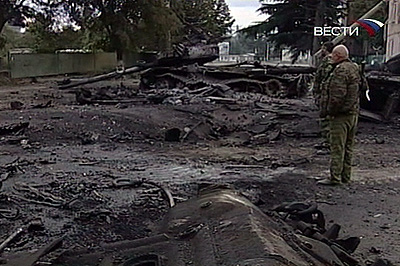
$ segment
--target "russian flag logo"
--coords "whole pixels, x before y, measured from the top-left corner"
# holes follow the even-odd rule
[[[376,33],[380,31],[380,30],[384,25],[384,23],[374,19],[361,19],[355,22],[364,28],[365,28],[368,33],[370,37],[373,37]]]

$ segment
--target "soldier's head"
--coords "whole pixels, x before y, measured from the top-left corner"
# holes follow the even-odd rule
[[[325,42],[322,46],[321,48],[322,52],[322,53],[324,56],[332,53],[333,47],[334,49],[334,44],[332,42],[328,41],[329,42]]]
[[[342,45],[337,45],[339,46],[334,47],[332,53],[332,60],[334,63],[338,63],[345,60],[349,58],[349,52],[346,46]]]

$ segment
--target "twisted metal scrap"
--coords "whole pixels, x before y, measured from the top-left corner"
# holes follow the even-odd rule
[[[19,195],[15,195],[17,198],[25,201],[33,203],[40,204],[52,207],[61,207],[63,206],[68,202],[64,199],[56,196],[50,193],[43,191],[41,191],[31,185],[25,183],[19,182],[12,187],[18,192]]]

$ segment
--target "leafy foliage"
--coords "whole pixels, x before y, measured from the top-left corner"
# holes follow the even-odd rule
[[[34,18],[38,14],[50,14],[58,10],[59,5],[64,1],[60,0],[0,0],[0,33],[7,21],[13,25],[24,26],[26,19]]]
[[[7,0],[0,0],[0,33],[1,33],[4,27],[7,22],[11,21],[15,22],[12,24],[22,24],[23,18],[23,13],[28,13],[29,9],[25,6],[23,5],[23,1]],[[4,48],[6,46],[6,42],[7,42],[6,38],[4,35],[0,35],[0,50]]]
[[[34,23],[29,26],[28,34],[30,35],[33,41],[32,42],[31,47],[38,52],[47,53],[51,53],[57,50],[66,49],[81,49],[83,45],[83,32],[75,30],[71,27],[64,26],[61,30],[54,31],[52,19],[43,15],[38,15]]]
[[[1,32],[6,22],[13,20],[15,23],[19,23],[21,24],[23,20],[23,14],[28,12],[29,14],[30,10],[27,6],[24,5],[24,1],[6,0],[0,0],[0,32]]]
[[[116,51],[119,56],[126,50],[138,50],[142,48],[149,49],[163,50],[167,48],[170,34],[176,31],[178,18],[168,9],[163,0],[133,0],[129,1],[115,0],[68,0],[64,2],[64,10],[85,32],[87,36],[86,41],[86,46],[94,49],[101,49],[111,51]]]
[[[60,0],[0,0],[0,33],[2,32],[7,22],[11,25],[16,26],[25,26],[27,21],[32,21],[37,15],[43,15],[47,16],[54,17],[53,11],[55,11],[62,1]],[[3,33],[3,36],[0,36],[0,50],[6,48],[11,45],[9,43],[10,36],[6,37]]]
[[[4,56],[6,55],[8,50],[15,48],[33,48],[32,45],[34,42],[32,36],[28,33],[22,34],[18,32],[17,32],[6,25],[3,29],[2,35],[0,35],[0,43],[2,43],[1,39],[3,39],[3,46],[0,44],[0,48],[2,46],[4,50],[0,49],[0,56]]]
[[[230,46],[230,53],[233,54],[242,54],[247,53],[250,51],[254,51],[255,49],[256,43],[254,39],[249,37],[242,33],[237,33],[229,40]]]
[[[316,49],[316,45],[324,40],[319,40],[315,42],[313,34],[313,30],[314,26],[335,26],[339,25],[340,18],[342,18],[343,10],[342,1],[338,0],[276,0],[271,3],[262,1],[259,11],[270,16],[267,20],[254,26],[244,29],[245,32],[254,36],[267,36],[269,40],[279,47],[288,47],[296,59],[302,53]]]
[[[151,50],[164,51],[169,49],[172,43],[184,41],[193,42],[215,39],[226,34],[233,23],[228,7],[224,0],[200,0],[196,1],[176,0],[170,2],[163,0],[133,0],[129,1],[113,0],[65,0],[64,9],[79,26],[86,32],[86,47],[114,51],[121,55],[124,51]]]
[[[231,32],[231,28],[234,22],[234,20],[230,14],[229,8],[225,1],[226,0],[201,0],[193,1],[181,0],[171,1],[171,7],[177,15],[183,25],[183,27],[180,33],[186,42],[197,42],[200,40],[204,40],[210,42],[217,42],[218,39]]]
[[[228,7],[224,0],[198,0],[194,1],[178,0],[168,1],[162,0],[24,0],[0,0],[0,24],[3,17],[7,21],[18,18],[22,22],[28,18],[29,32],[34,40],[33,45],[36,50],[50,52],[64,47],[73,48],[78,46],[91,50],[116,51],[120,60],[124,51],[154,50],[159,51],[169,50],[172,43],[184,41],[197,42],[201,40],[214,40],[228,33],[233,23]],[[5,42],[5,38],[1,38],[0,44]],[[194,37],[201,35],[198,40]]]
[[[8,50],[16,48],[30,48],[38,52],[45,53],[52,53],[57,50],[66,49],[81,49],[83,45],[83,41],[84,37],[83,32],[75,30],[70,27],[66,27],[60,31],[55,32],[52,28],[52,24],[47,20],[37,19],[35,22],[29,25],[29,29],[24,33],[17,32],[6,25],[3,30],[2,38],[4,38],[4,48],[0,55],[4,56]]]

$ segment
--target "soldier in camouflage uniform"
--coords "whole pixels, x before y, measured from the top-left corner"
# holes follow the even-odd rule
[[[344,45],[338,45],[333,49],[332,58],[334,68],[332,72],[326,80],[323,85],[328,94],[321,96],[321,117],[327,116],[329,120],[330,132],[330,147],[331,151],[330,178],[318,182],[318,184],[327,185],[336,185],[349,182],[351,178],[351,170],[354,142],[359,111],[359,94],[360,74],[358,65],[352,62],[348,59],[349,55],[348,50]]]
[[[321,109],[320,102],[323,93],[327,93],[322,91],[323,87],[322,85],[324,81],[328,76],[331,72],[333,68],[332,65],[331,53],[334,46],[332,42],[327,42],[323,44],[321,49],[323,58],[316,72],[312,91],[315,100],[315,104]],[[321,134],[324,140],[325,145],[329,143],[329,120],[325,117],[320,117]]]

